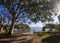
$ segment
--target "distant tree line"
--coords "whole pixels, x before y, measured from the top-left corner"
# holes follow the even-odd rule
[[[46,24],[46,25],[42,27],[42,31],[45,32],[47,30],[45,29],[50,29],[49,32],[54,32],[51,30],[55,29],[55,32],[59,32],[60,30],[60,24]]]
[[[17,29],[19,32],[30,32],[30,28],[29,25],[25,24],[15,24],[14,29]],[[9,24],[2,24],[2,27],[0,27],[0,32],[4,31],[5,34],[7,34],[11,25]],[[0,25],[1,25],[1,24],[0,23]],[[21,31],[20,30],[21,28]]]

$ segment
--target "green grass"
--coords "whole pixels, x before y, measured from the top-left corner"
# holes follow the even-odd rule
[[[51,36],[52,35],[54,34],[46,33],[38,32],[36,33],[35,34],[35,35],[43,39]]]
[[[44,35],[39,38],[44,39],[51,36],[49,35]]]
[[[38,38],[36,37],[43,39],[44,39],[51,36],[53,34],[43,33],[38,34],[40,33],[34,33],[36,34],[32,35],[32,38]]]

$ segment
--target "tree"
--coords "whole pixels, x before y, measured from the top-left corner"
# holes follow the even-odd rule
[[[0,14],[0,31],[1,33],[2,25],[2,16]]]
[[[51,33],[53,28],[54,29],[55,28],[55,24],[45,24],[47,25],[43,26],[42,30],[45,32],[46,27],[48,29],[49,27]]]
[[[53,28],[57,29],[55,30],[59,32],[60,30],[60,24],[55,24],[55,27]]]
[[[17,24],[16,23],[15,28],[18,28],[16,29],[22,32],[29,32],[30,30],[30,29],[29,25],[25,24]]]
[[[45,29],[48,27],[43,26],[42,29],[43,32],[45,32]]]
[[[50,32],[52,32],[52,28],[53,30],[55,25],[53,24],[47,24],[47,27],[50,28]]]
[[[1,10],[0,17],[0,30],[2,33],[2,30],[6,30],[7,33],[7,29],[8,25],[6,25],[6,19],[7,17],[5,13],[5,8],[2,12]],[[2,13],[2,14],[1,15],[1,13]]]
[[[58,17],[59,22],[60,24],[60,14]]]
[[[26,22],[26,20],[25,19],[26,17],[31,20],[30,21],[32,21],[32,22],[37,22],[41,20],[42,22],[45,22],[45,21],[53,21],[53,19],[51,17],[52,16],[52,13],[50,12],[51,11],[53,5],[51,6],[52,2],[50,2],[43,0],[42,1],[40,0],[38,1],[38,0],[35,0],[35,1],[34,0],[0,0],[0,5],[4,6],[5,10],[7,9],[8,12],[9,14],[6,13],[6,14],[3,15],[6,15],[10,20],[11,21],[11,26],[9,30],[8,35],[10,35],[13,34],[13,28],[14,28],[14,25],[16,22],[18,22],[22,20],[22,22]],[[26,12],[24,13],[24,12]],[[25,13],[27,13],[25,14]],[[50,5],[50,6],[49,6]],[[9,15],[9,16],[8,16]],[[26,15],[26,16],[25,16]]]

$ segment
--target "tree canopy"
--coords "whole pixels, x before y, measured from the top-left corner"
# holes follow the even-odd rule
[[[47,25],[43,26],[42,31],[46,32],[45,31],[45,29],[50,29],[50,33],[52,30],[53,29],[55,29],[55,24],[45,24]]]
[[[58,31],[59,33],[60,29],[60,24],[56,24],[55,27],[56,31]]]
[[[53,3],[51,1],[50,2],[46,0],[47,1],[43,0],[41,1],[41,0],[36,0],[34,1],[34,0],[2,0],[0,1],[0,5],[4,6],[5,10],[1,12],[4,14],[6,17],[4,17],[5,18],[7,17],[10,21],[13,17],[14,21],[20,22],[19,21],[23,21],[26,22],[24,18],[26,17],[32,21],[34,22],[37,22],[41,20],[41,21],[46,21],[47,20],[47,21],[51,21],[52,19],[51,17],[52,16],[51,10],[53,7],[52,7],[53,6]],[[6,13],[6,8],[8,13]],[[20,20],[23,19],[23,20]],[[24,13],[24,12],[26,12]],[[25,13],[27,13],[25,14]],[[52,4],[52,5],[51,4]],[[2,14],[1,14],[2,15]],[[22,15],[21,15],[22,14]]]
[[[0,15],[4,15],[2,16],[2,20],[3,22],[1,23],[7,23],[8,20],[8,24],[9,22],[11,25],[11,27],[8,33],[9,34],[11,34],[13,27],[14,29],[14,24],[17,23],[21,23],[25,22],[26,23],[29,19],[31,23],[32,22],[36,22],[34,23],[41,21],[43,22],[48,21],[53,21],[52,17],[50,17],[54,14],[51,13],[54,6],[53,1],[51,0],[50,1],[46,0],[0,0],[0,6],[3,6],[4,10],[0,12],[3,14],[0,14]],[[7,19],[7,20],[6,20],[6,19]]]

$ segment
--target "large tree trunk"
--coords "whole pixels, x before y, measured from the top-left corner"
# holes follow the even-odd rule
[[[14,26],[14,20],[12,20],[12,23],[8,33],[6,34],[11,35],[13,34]]]
[[[11,26],[9,30],[8,35],[9,35],[13,34],[14,25],[11,25]]]
[[[3,28],[2,24],[0,24],[0,32],[2,32]]]

